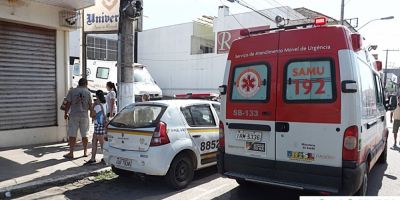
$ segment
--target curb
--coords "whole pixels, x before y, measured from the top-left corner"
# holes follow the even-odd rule
[[[17,185],[4,188],[0,188],[0,199],[9,199],[21,196],[28,194],[33,193],[41,188],[43,188],[47,186],[56,186],[56,185],[68,183],[81,179],[91,176],[95,176],[103,172],[112,170],[111,169],[111,167],[107,167],[93,171],[90,171],[78,173],[77,174],[69,175],[64,176],[50,179],[19,184]],[[8,193],[7,195],[5,194]]]

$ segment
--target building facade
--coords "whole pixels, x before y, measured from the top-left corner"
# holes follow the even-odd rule
[[[65,21],[72,25],[78,22],[75,10],[94,5],[94,0],[72,0],[66,1],[33,0],[29,1],[0,1],[0,130],[0,148],[63,141],[66,137],[66,122],[63,117],[63,112],[59,108],[68,90],[69,32],[74,29],[65,25]],[[66,17],[65,13],[72,13],[71,17]]]
[[[239,38],[239,31],[244,28],[255,29],[265,29],[277,27],[274,17],[279,16],[285,19],[296,20],[302,19],[305,17],[289,7],[280,7],[260,11],[269,17],[266,18],[254,12],[250,12],[230,15],[228,6],[220,6],[218,17],[212,18],[209,23],[205,22],[212,17],[203,20],[199,20],[188,23],[146,30],[140,33],[138,39],[138,62],[147,65],[150,72],[163,91],[163,96],[172,96],[176,94],[189,93],[207,93],[211,92],[216,93],[218,90],[218,86],[222,84],[223,77],[226,64],[227,54],[231,44],[234,40]]]

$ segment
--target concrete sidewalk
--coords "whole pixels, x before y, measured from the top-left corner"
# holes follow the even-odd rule
[[[82,144],[78,142],[74,155],[76,159],[67,159],[63,158],[64,154],[68,153],[69,149],[67,143],[60,143],[58,144],[29,146],[10,149],[0,149],[0,199],[4,198],[9,191],[12,196],[18,193],[25,193],[30,190],[34,190],[41,187],[57,184],[58,183],[71,181],[83,177],[95,174],[109,169],[108,167],[101,163],[85,166],[83,164],[90,159],[91,145],[89,144],[88,149],[89,157],[83,157],[83,151]],[[97,161],[100,162],[102,155],[98,153],[97,157]]]

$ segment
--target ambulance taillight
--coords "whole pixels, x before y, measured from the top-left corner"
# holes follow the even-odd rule
[[[225,145],[224,130],[224,125],[222,121],[220,121],[219,126],[219,148],[222,148],[223,149]]]
[[[342,160],[351,161],[358,161],[359,154],[358,147],[358,127],[356,126],[351,126],[346,129],[344,133],[343,143],[342,156]]]
[[[361,50],[362,48],[362,41],[363,39],[360,34],[356,33],[352,33],[354,34],[351,34],[351,38],[353,50],[356,52]]]

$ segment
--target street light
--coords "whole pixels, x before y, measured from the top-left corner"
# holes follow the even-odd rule
[[[388,16],[390,17],[386,17],[374,19],[369,21],[358,29],[356,30],[358,31],[364,27],[371,22],[379,20],[387,20],[394,19],[394,16]]]

